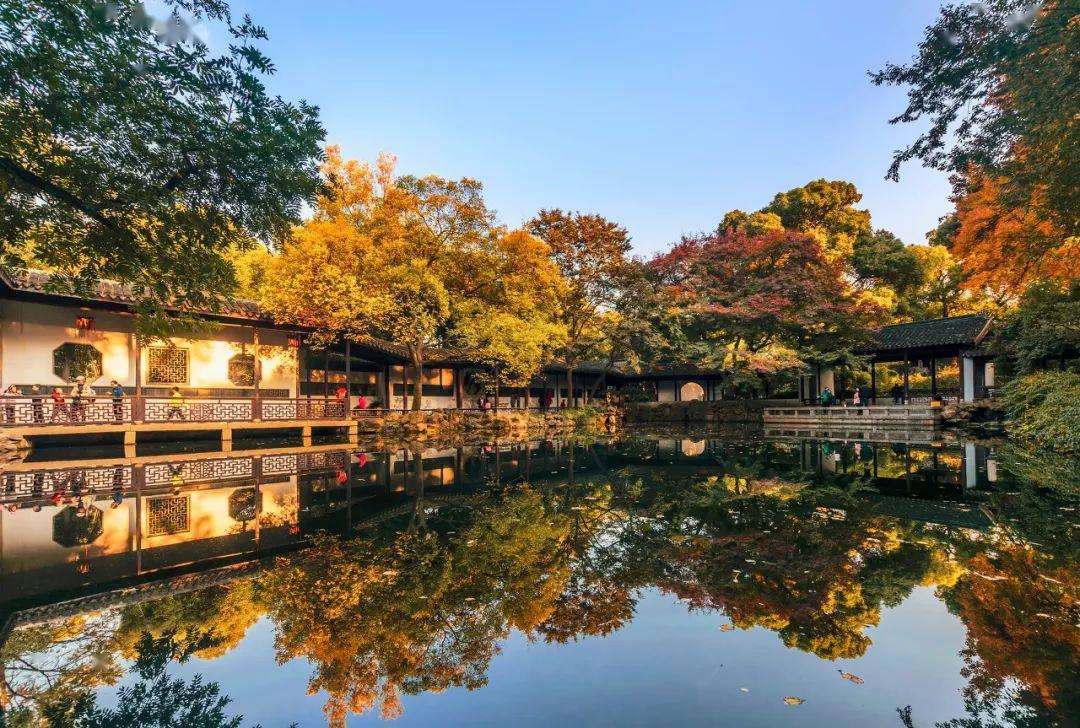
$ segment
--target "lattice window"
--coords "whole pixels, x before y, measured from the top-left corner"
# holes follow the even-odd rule
[[[148,512],[147,536],[159,536],[187,532],[190,527],[190,499],[189,495],[155,498],[147,500]]]
[[[255,357],[251,354],[243,353],[239,353],[230,358],[228,364],[228,377],[231,383],[239,387],[246,387],[254,385],[255,366]]]
[[[148,383],[161,384],[187,384],[189,376],[189,350],[171,347],[155,347],[147,350],[147,358],[148,368],[147,379]]]

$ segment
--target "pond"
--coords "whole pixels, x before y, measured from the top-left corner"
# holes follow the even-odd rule
[[[687,432],[625,434],[613,439],[478,444],[461,447],[289,447],[228,454],[191,452],[130,460],[16,464],[4,472],[0,540],[0,608],[4,609],[2,710],[7,725],[364,726],[391,720],[402,726],[660,726],[1077,726],[1080,713],[1080,500],[1076,464],[994,443],[881,441]]]

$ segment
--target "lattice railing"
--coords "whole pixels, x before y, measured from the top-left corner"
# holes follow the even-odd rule
[[[0,503],[50,498],[58,493],[64,496],[109,494],[118,490],[127,491],[143,486],[150,488],[195,486],[201,484],[253,479],[259,476],[276,477],[299,474],[312,471],[341,469],[347,465],[350,452],[343,450],[320,452],[287,453],[259,456],[218,457],[146,464],[141,466],[119,465],[91,467],[42,469],[37,471],[0,473]],[[135,476],[141,469],[141,479]]]
[[[168,397],[131,397],[115,398],[103,396],[75,401],[68,397],[62,402],[55,402],[49,396],[36,397],[0,397],[0,426],[97,425],[139,422],[158,423],[253,421],[257,416],[264,421],[326,420],[343,420],[348,418],[345,402],[332,398],[260,399],[241,397],[216,398],[186,397],[179,399]]]
[[[331,398],[298,398],[296,399],[264,399],[260,401],[261,419],[265,421],[300,420],[347,419],[346,405],[344,401]]]
[[[230,457],[184,461],[169,463],[156,463],[145,465],[145,484],[149,487],[168,485],[182,485],[198,483],[250,478],[254,476],[253,457]]]
[[[52,469],[29,472],[7,472],[0,475],[0,501],[8,501],[29,498],[42,498],[49,497],[56,493],[77,495],[105,493],[118,489],[127,489],[133,486],[133,468],[129,464],[97,467]]]
[[[65,395],[63,401],[55,401],[49,396],[33,397],[0,397],[0,423],[5,426],[28,426],[98,424],[124,424],[132,421],[134,408],[133,397],[115,398],[100,396],[75,400]]]
[[[255,400],[243,398],[220,399],[216,398],[187,398],[183,399],[159,398],[145,398],[141,421],[154,423],[167,422],[210,422],[253,421]]]

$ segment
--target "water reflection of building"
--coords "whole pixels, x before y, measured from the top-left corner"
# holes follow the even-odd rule
[[[0,476],[0,602],[28,601],[121,584],[149,576],[251,560],[301,545],[308,534],[321,530],[345,534],[413,511],[417,504],[465,498],[491,487],[527,482],[537,487],[557,486],[581,480],[656,477],[667,483],[683,478],[689,483],[716,476],[737,492],[753,493],[756,481],[859,483],[874,487],[882,508],[899,508],[888,499],[918,500],[943,503],[913,516],[930,521],[985,528],[985,518],[975,517],[980,494],[993,480],[985,447],[957,445],[830,441],[826,439],[769,439],[762,441],[684,438],[590,445],[551,441],[462,447],[364,451],[336,446],[303,450],[254,452],[243,455],[189,455],[184,459],[155,458],[78,468],[52,468],[22,464]]]

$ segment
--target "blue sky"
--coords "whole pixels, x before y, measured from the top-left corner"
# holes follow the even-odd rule
[[[855,181],[877,227],[887,227],[909,243],[917,243],[949,208],[946,177],[910,164],[898,184],[883,179],[893,150],[914,136],[915,129],[887,125],[887,119],[903,109],[903,91],[872,87],[865,71],[911,57],[924,27],[937,15],[939,0],[832,0],[765,2],[637,2],[548,0],[544,2],[348,2],[344,0],[232,0],[234,13],[249,12],[271,35],[265,49],[279,69],[270,86],[285,97],[305,98],[320,107],[330,142],[341,144],[346,155],[370,160],[382,149],[398,155],[400,172],[475,177],[484,183],[488,202],[508,225],[517,225],[544,206],[600,213],[628,227],[638,252],[650,256],[685,233],[713,227],[732,208],[754,210],[768,203],[773,194],[821,177]]]

